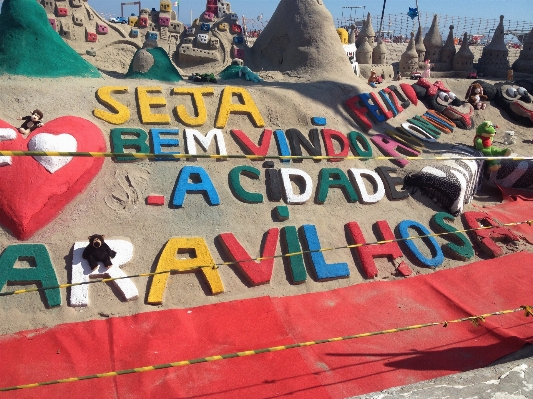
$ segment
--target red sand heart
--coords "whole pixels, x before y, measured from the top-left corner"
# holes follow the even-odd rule
[[[51,175],[43,166],[32,157],[27,156],[21,157],[12,157],[12,165],[0,166],[0,224],[11,230],[12,234],[20,240],[27,240],[37,231],[52,221],[63,208],[87,187],[100,170],[105,158],[75,157],[66,165]],[[25,139],[18,130],[0,119],[0,128],[13,128],[17,133],[17,139],[8,141],[0,141],[0,150],[17,150],[28,151],[28,141],[34,136],[40,133],[47,133],[55,135],[66,133],[72,135],[77,141],[77,152],[106,152],[106,144],[100,129],[90,121],[78,117],[66,116],[54,120],[35,130]]]

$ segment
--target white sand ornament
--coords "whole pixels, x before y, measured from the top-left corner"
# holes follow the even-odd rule
[[[16,139],[17,135],[17,133],[14,129],[10,128],[0,128],[0,141],[7,141]],[[0,156],[0,166],[4,166],[11,165],[12,163],[12,157],[10,156]]]
[[[31,138],[28,144],[29,151],[63,152],[73,152],[77,151],[77,141],[72,135],[65,133],[59,135],[55,135],[47,133],[39,133]],[[48,171],[52,174],[68,164],[72,159],[74,157],[57,156],[53,157],[49,156],[35,156],[34,159],[38,162]]]
[[[82,257],[84,249],[89,243],[88,241],[76,242],[73,248],[72,273],[72,284],[89,282],[91,278],[115,278],[126,277],[126,274],[119,268],[132,260],[134,246],[131,242],[123,240],[105,240],[109,247],[117,253],[112,260],[113,265],[107,269],[100,261],[98,268],[93,271],[90,267],[88,261]],[[85,285],[75,286],[71,288],[70,299],[70,306],[75,307],[84,307],[89,305],[89,285]],[[137,288],[130,278],[124,278],[112,282],[121,293],[126,301],[130,301],[138,298],[139,294]]]

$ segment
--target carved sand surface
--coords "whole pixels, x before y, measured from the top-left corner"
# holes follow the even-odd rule
[[[411,80],[393,81],[389,78],[375,87],[354,74],[324,3],[319,0],[283,1],[252,49],[236,42],[239,33],[232,13],[226,13],[201,36],[210,16],[204,13],[189,33],[174,25],[182,45],[159,37],[150,46],[132,33],[139,25],[111,25],[100,19],[85,2],[69,1],[70,20],[55,28],[71,46],[102,73],[77,73],[59,79],[5,74],[0,79],[0,149],[111,153],[197,154],[199,159],[142,159],[111,157],[0,157],[1,226],[0,249],[15,251],[14,265],[0,257],[1,273],[50,264],[46,277],[60,284],[88,281],[96,277],[128,276],[172,270],[172,273],[89,285],[87,290],[69,289],[55,290],[55,297],[36,292],[2,298],[0,334],[108,317],[203,305],[266,296],[291,296],[380,281],[392,281],[462,266],[497,255],[533,250],[531,243],[508,232],[509,240],[492,249],[477,245],[476,236],[468,235],[476,250],[452,251],[445,237],[390,246],[391,256],[369,259],[347,245],[362,241],[372,242],[440,231],[434,224],[448,224],[459,230],[467,228],[473,214],[502,200],[496,186],[485,181],[478,192],[475,179],[482,171],[474,161],[440,171],[433,161],[375,159],[390,142],[390,133],[403,124],[420,136],[420,123],[430,134],[405,144],[403,154],[432,158],[462,143],[472,149],[476,126],[487,120],[499,127],[494,144],[520,156],[530,156],[533,136],[531,121],[516,121],[504,107],[489,99],[486,108],[470,112],[470,130],[449,126],[447,117],[436,122],[417,98]],[[141,47],[170,49],[166,63],[178,76],[178,66],[189,72],[221,72],[237,53],[260,79],[258,84],[243,78],[198,84],[186,79],[174,82],[124,77],[131,64],[137,73],[145,73],[156,64],[158,52],[141,50],[135,62],[133,56]],[[441,197],[412,188],[402,189],[403,179],[426,168],[435,176],[450,174],[468,186],[452,206],[461,216],[442,215]],[[92,234],[104,235],[117,255],[114,268],[92,271],[79,255]],[[426,92],[455,93],[462,101],[472,81],[460,78],[430,78]],[[42,129],[24,136],[17,132],[20,117],[36,109],[44,113]],[[161,10],[160,24],[143,26],[143,34],[167,32],[164,24],[173,22],[170,11]],[[372,159],[278,159],[285,154],[309,156],[366,156]],[[511,171],[499,181],[530,172],[527,165],[502,164],[502,171]],[[388,48],[387,62],[396,64],[407,46],[391,44]],[[26,281],[22,287],[16,281],[8,283],[4,291],[34,287]],[[515,142],[504,146],[502,139],[505,131],[514,131]],[[521,86],[508,83],[505,93],[517,93]],[[449,94],[436,98],[428,95],[438,108]],[[207,65],[189,54],[201,50]],[[44,8],[50,20],[58,11]],[[503,83],[502,79],[484,79],[491,84]],[[457,109],[470,110],[468,102]],[[257,159],[245,159],[244,155],[257,155]],[[290,252],[298,256],[280,258]],[[23,251],[39,254],[33,258]]]

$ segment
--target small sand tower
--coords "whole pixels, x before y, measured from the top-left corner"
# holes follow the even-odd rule
[[[508,49],[505,43],[504,34],[504,23],[503,25],[504,16],[500,15],[500,21],[495,31],[491,41],[483,50],[482,56],[478,61],[478,72],[482,73],[485,76],[507,76],[507,72],[510,67],[508,57]]]
[[[418,54],[419,65],[420,69],[424,67],[424,64],[426,49],[424,45],[422,33],[422,27],[420,26],[419,25],[418,30],[415,39],[416,50]]]
[[[440,70],[445,71],[449,71],[452,69],[453,59],[457,51],[455,47],[454,38],[454,34],[453,30],[455,25],[450,25],[449,29],[449,33],[446,42],[443,47],[441,51],[440,66]]]
[[[513,70],[517,72],[532,73],[533,69],[533,27],[528,34],[523,44],[523,48],[520,53],[519,58],[514,62],[513,66]]]
[[[356,55],[356,61],[360,64],[371,64],[372,62],[372,55],[373,51],[371,46],[369,42],[370,39],[366,39],[358,48],[357,46]]]
[[[381,38],[379,36],[376,47],[373,49],[372,56],[372,64],[379,64],[383,65],[386,64],[387,52],[386,47]]]
[[[411,38],[406,50],[402,55],[400,61],[399,66],[402,76],[408,76],[412,72],[419,68],[418,54],[416,48],[414,37],[414,33],[411,31]]]
[[[472,71],[473,67],[474,55],[470,49],[468,43],[468,35],[465,31],[461,46],[459,50],[455,55],[452,62],[452,67],[453,71],[468,71],[466,72]]]
[[[439,30],[438,21],[438,15],[435,14],[433,18],[432,24],[430,28],[423,41],[423,43],[426,49],[425,60],[431,60],[436,63],[440,61],[440,56],[443,45],[442,38]]]

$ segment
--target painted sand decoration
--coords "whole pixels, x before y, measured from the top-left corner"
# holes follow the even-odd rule
[[[163,49],[159,47],[153,48],[144,48],[137,51],[134,56],[129,69],[125,76],[126,78],[135,79],[146,79],[171,82],[178,82],[182,80],[182,77],[169,58],[167,52]]]
[[[60,37],[51,27],[45,11],[35,0],[7,0],[2,3],[0,18],[0,73],[4,73],[40,77],[63,77],[67,76],[86,77],[99,77],[100,74],[97,69],[84,60],[70,47]]]
[[[280,6],[297,12],[290,25],[281,26],[280,12],[273,20],[282,33],[304,48],[297,54],[283,53],[292,64],[285,75],[278,68],[260,74],[267,84],[231,80],[231,86],[103,77],[97,86],[94,79],[36,79],[14,76],[0,81],[1,150],[46,150],[23,157],[11,152],[2,153],[0,175],[3,202],[0,207],[0,308],[4,377],[0,387],[64,378],[72,382],[14,392],[14,397],[94,396],[94,391],[114,397],[186,396],[255,397],[281,396],[341,398],[478,367],[519,348],[530,339],[531,323],[519,306],[527,301],[531,238],[531,201],[522,200],[491,207],[500,198],[475,195],[482,161],[463,159],[451,142],[472,146],[472,135],[437,111],[429,111],[417,98],[413,87],[387,81],[376,91],[352,73],[334,28],[322,20],[327,43],[307,24],[320,22],[301,8],[331,19],[321,2],[283,1]],[[472,112],[473,126],[488,118],[505,131],[515,131],[516,143],[509,146],[521,156],[528,155],[528,130],[504,118],[492,103],[485,110]],[[429,166],[437,189],[454,197],[439,204],[420,193],[402,189],[407,176]],[[94,272],[82,256],[89,235],[103,233],[115,255],[109,268],[100,263]],[[436,321],[438,327],[342,342],[332,338]],[[25,137],[17,133],[17,117],[37,108],[43,111],[47,124]],[[498,180],[506,179],[525,188],[529,165],[509,169],[503,161]],[[495,321],[475,317],[458,326],[443,321],[518,307],[517,313]],[[209,359],[205,363],[166,371],[158,367],[136,368],[195,358]],[[443,87],[462,96],[472,81],[442,78]],[[405,121],[436,139],[432,142],[419,140],[400,127]],[[280,347],[330,338],[336,342],[290,351]],[[333,55],[326,62],[304,45],[305,35],[316,40],[323,54]],[[135,68],[150,73],[151,59],[143,52]],[[206,23],[217,16],[203,15],[195,26],[196,36]],[[173,24],[170,2],[161,2],[159,13],[168,13]],[[75,148],[86,155],[53,156]],[[148,21],[161,34],[155,11]],[[265,54],[275,34],[266,30]],[[396,161],[380,155],[392,155],[413,157]],[[77,382],[82,374],[99,378]],[[56,121],[70,121],[52,129]]]

